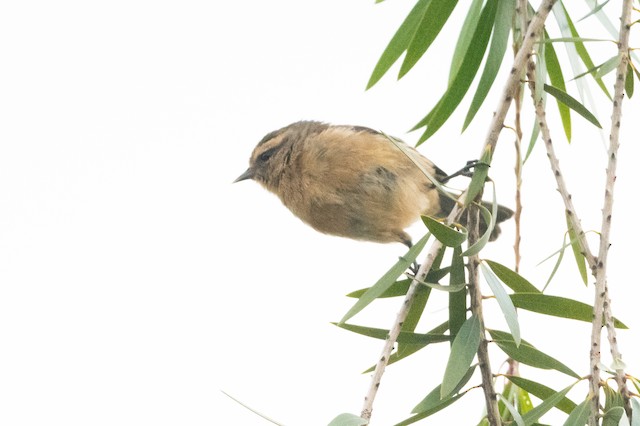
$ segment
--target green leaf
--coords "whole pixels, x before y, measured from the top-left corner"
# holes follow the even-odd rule
[[[617,54],[600,65],[595,73],[594,77],[599,78],[604,76],[617,68],[617,67],[620,62],[620,58]]]
[[[442,398],[441,385],[439,385],[431,391],[425,398],[412,409],[411,413],[415,414],[431,410],[442,402]],[[445,397],[449,397],[459,391],[471,378],[476,368],[475,364],[469,368],[460,381],[452,390],[449,394],[445,395]]]
[[[467,284],[465,283],[447,285],[443,285],[439,284],[426,282],[420,280],[416,280],[421,284],[429,288],[437,290],[446,292],[453,293],[459,292],[465,288]]]
[[[498,4],[491,41],[484,69],[463,125],[463,131],[468,127],[483,103],[497,75],[507,47],[512,17],[515,10],[515,0],[502,0]]]
[[[583,426],[587,423],[590,412],[590,401],[591,400],[587,399],[578,405],[571,411],[569,416],[563,425],[564,426]]]
[[[472,256],[478,254],[490,240],[491,232],[495,225],[495,219],[497,212],[497,204],[494,204],[494,215],[491,215],[486,208],[482,205],[477,206],[484,221],[488,224],[487,229],[483,235],[471,246],[466,249],[462,254],[464,256]]]
[[[617,406],[619,407],[614,407],[609,410],[605,412],[602,421],[602,426],[619,426],[622,418],[625,414],[624,408]]]
[[[563,4],[560,1],[553,10],[554,15],[563,34],[566,33],[572,37],[572,38],[579,39],[580,37],[571,19],[569,14]],[[594,64],[583,42],[579,41],[574,42],[576,52],[588,70],[589,69],[594,68]],[[611,96],[609,92],[601,78],[595,78],[596,83],[610,100]]]
[[[418,286],[414,294],[413,300],[401,328],[401,332],[413,332],[415,329],[423,313],[430,296],[431,288],[423,286]],[[397,352],[401,354],[407,351],[412,352],[411,344],[398,343],[398,347]],[[436,266],[434,261],[434,266],[439,267],[439,261]],[[444,247],[440,249],[443,251]]]
[[[495,17],[497,6],[497,0],[488,0],[483,10],[477,27],[466,54],[454,79],[434,109],[422,120],[413,129],[427,126],[426,130],[419,140],[418,144],[422,143],[436,132],[452,114],[459,104],[468,90],[478,70],[486,49],[489,40]],[[454,3],[452,0],[444,0],[442,1]]]
[[[585,256],[583,255],[579,240],[577,233],[569,216],[566,212],[566,220],[568,228],[568,233],[570,240],[571,245],[575,260],[583,282],[585,286],[588,285],[588,281],[586,261]]]
[[[438,220],[428,216],[422,216],[422,221],[429,230],[440,242],[449,247],[458,247],[466,240],[467,236],[466,230],[459,231],[442,223]]]
[[[514,305],[509,296],[504,289],[497,276],[493,274],[492,270],[483,263],[482,262],[481,269],[486,281],[491,289],[499,305],[516,344],[516,347],[520,345],[521,340],[519,324],[517,313]]]
[[[443,334],[421,333],[405,332],[401,331],[396,342],[401,343],[419,345],[425,346],[429,344],[450,341],[451,337]],[[334,323],[333,324],[343,329],[359,334],[381,340],[386,340],[389,334],[389,330],[344,323]]]
[[[517,426],[525,426],[525,424],[520,414],[517,409],[513,406],[509,400],[499,393],[498,395],[497,395],[504,405],[508,410],[513,418],[513,420]]]
[[[593,314],[593,307],[585,303],[563,297],[547,295],[539,293],[517,293],[510,295],[511,299],[516,307],[522,309],[547,315],[587,322],[592,322]],[[614,327],[622,329],[629,328],[619,320],[614,318]]]
[[[470,366],[478,349],[481,339],[481,334],[480,321],[476,315],[473,315],[467,319],[456,336],[452,345],[448,362],[446,366],[441,388],[440,398],[450,395],[464,377]]]
[[[545,59],[548,73],[551,85],[565,92],[567,91],[561,67],[556,53],[552,44],[549,44],[545,50]],[[568,106],[556,99],[556,103],[558,108],[564,131],[568,141],[571,141],[571,119],[570,110]]]
[[[328,426],[363,426],[369,424],[369,421],[361,417],[354,414],[348,413],[342,413],[336,417],[330,422]]]
[[[388,366],[407,357],[425,347],[428,345],[427,343],[423,344],[419,344],[403,343],[404,346],[401,351],[393,352],[389,358]],[[446,321],[425,334],[429,335],[441,335],[448,330],[448,322]],[[363,374],[369,373],[374,371],[377,365],[373,365],[363,372]],[[452,340],[449,336],[449,340]]]
[[[409,45],[399,73],[399,78],[405,75],[418,61],[428,49],[439,33],[451,14],[457,3],[457,0],[431,0],[428,3]]]
[[[631,65],[627,65],[627,70],[625,82],[625,91],[628,97],[628,98],[632,98],[634,90],[634,74]]]
[[[468,12],[461,26],[461,31],[453,53],[452,62],[450,67],[448,84],[451,85],[462,63],[462,60],[466,54],[470,43],[472,39],[481,14],[483,4],[484,0],[473,0],[468,8]]]
[[[538,350],[528,342],[523,339],[520,345],[516,346],[512,336],[508,333],[496,330],[489,330],[493,340],[506,354],[515,360],[530,366],[543,369],[553,369],[579,379],[580,376],[568,367],[550,356]]]
[[[594,14],[598,13],[609,1],[610,0],[605,0],[604,2],[598,5],[594,8],[587,14],[578,20],[577,22],[581,22],[583,20]]]
[[[467,301],[467,291],[459,291],[461,292],[449,293],[449,319],[450,335],[457,335],[462,325],[466,321]],[[464,259],[461,254],[461,247],[456,247],[453,251],[451,263],[450,285],[454,285],[465,281]]]
[[[537,142],[539,134],[540,134],[540,129],[539,125],[537,121],[534,121],[533,126],[526,153],[523,162],[526,162],[530,155],[536,142]]]
[[[632,413],[631,426],[640,426],[640,403],[639,403],[637,398],[631,398]]]
[[[395,282],[382,294],[378,298],[385,298],[403,296],[405,295],[411,283],[411,279],[403,279]],[[426,278],[427,282],[437,282],[449,273],[450,267],[443,268],[434,270],[432,265],[432,270],[429,271]],[[346,295],[347,297],[358,298],[368,291],[370,287],[366,288],[358,289]]]
[[[558,88],[544,84],[545,91],[556,98],[559,101],[563,103],[586,119],[587,120],[599,128],[603,128],[601,125],[593,114],[577,100]]]
[[[537,382],[518,376],[506,375],[508,380],[533,395],[542,400],[546,399],[557,392],[553,389]],[[555,407],[568,414],[575,410],[576,405],[573,401],[565,397]]]
[[[502,282],[509,287],[516,293],[540,293],[540,291],[532,284],[518,273],[499,263],[494,261],[486,259],[482,261],[487,264]]]
[[[370,288],[365,292],[345,315],[339,323],[344,323],[367,306],[391,287],[399,276],[408,268],[417,257],[424,247],[430,235],[427,234],[411,247],[405,256],[400,258],[396,264],[386,273]]]
[[[543,401],[539,405],[535,407],[524,415],[523,414],[523,419],[526,425],[532,425],[538,421],[542,416],[559,403],[572,388],[575,384],[575,383],[558,392],[557,392],[548,398]]]
[[[418,421],[428,417],[433,414],[443,409],[452,404],[465,395],[463,394],[456,394],[458,395],[446,397],[441,399],[439,403],[429,410],[424,411],[419,413],[404,420],[396,424],[395,426],[404,426],[412,424]]]
[[[477,196],[483,189],[486,182],[491,161],[491,152],[489,149],[485,149],[479,162],[475,165],[473,175],[469,184],[464,206],[470,205],[475,200]]]
[[[390,68],[407,49],[413,38],[419,25],[423,19],[427,8],[431,0],[419,0],[415,5],[388,44],[377,63],[367,84],[367,89],[375,85]]]

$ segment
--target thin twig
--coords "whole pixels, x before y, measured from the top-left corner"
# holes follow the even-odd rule
[[[627,416],[631,416],[631,409],[624,371],[622,365],[622,356],[618,348],[610,301],[608,300],[607,277],[606,273],[608,252],[610,245],[610,235],[614,188],[615,184],[622,110],[622,103],[624,98],[625,82],[629,60],[629,39],[633,4],[632,0],[624,0],[622,6],[619,35],[618,48],[619,63],[616,69],[610,134],[604,200],[602,211],[602,217],[597,269],[595,296],[595,305],[601,305],[604,313],[604,318],[607,329],[611,352],[614,361],[618,388],[624,399]],[[603,316],[596,313],[592,325],[592,339],[598,335],[598,344],[602,325]],[[599,374],[598,366],[592,362],[592,374]],[[592,350],[597,351],[596,340],[592,340]]]
[[[482,387],[485,397],[485,402],[487,413],[487,420],[490,426],[501,426],[501,419],[499,409],[493,382],[493,377],[488,350],[488,342],[486,338],[482,304],[483,299],[479,286],[478,265],[479,267],[479,255],[470,256],[468,263],[469,279],[469,291],[471,312],[477,316],[480,325],[481,337],[479,346],[477,351],[478,363],[480,369],[482,381]],[[469,244],[472,245],[478,239],[479,209],[471,204],[467,213],[469,233]]]
[[[522,47],[516,56],[497,108],[489,127],[482,153],[491,158],[500,133],[503,127],[504,121],[512,100],[520,82],[520,76],[543,27],[545,21],[553,6],[557,0],[543,0],[538,11],[530,23],[523,41]],[[373,408],[373,404],[385,369],[403,323],[411,306],[418,282],[413,280],[394,323],[390,330],[389,335],[373,374],[370,387],[367,393],[361,413],[361,417],[370,421]],[[442,245],[438,240],[431,245],[426,258],[416,275],[420,279],[424,279]],[[462,208],[457,204],[448,217],[446,223],[451,224],[461,213]],[[461,199],[466,196],[466,192],[462,194]],[[479,158],[485,158],[482,154]]]

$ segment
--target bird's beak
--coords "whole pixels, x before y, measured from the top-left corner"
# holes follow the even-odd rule
[[[252,179],[254,176],[254,172],[251,167],[250,167],[236,179],[235,179],[233,183],[249,179]]]

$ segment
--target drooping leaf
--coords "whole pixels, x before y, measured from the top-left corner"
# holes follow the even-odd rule
[[[428,395],[411,410],[412,415],[432,410],[435,407],[442,403],[442,398],[441,385],[439,385],[431,391]],[[460,381],[452,390],[449,394],[445,395],[445,397],[449,397],[457,393],[471,378],[477,366],[475,365],[469,368]]]
[[[367,306],[377,298],[384,293],[393,285],[396,280],[415,260],[426,244],[430,234],[427,234],[411,247],[405,256],[401,257],[395,265],[390,268],[374,285],[365,292],[339,322],[344,323]]]
[[[520,345],[521,340],[519,323],[517,313],[514,305],[509,296],[504,289],[501,283],[489,267],[482,263],[481,268],[486,281],[491,289],[502,311],[504,317],[510,330],[516,346]]]
[[[457,230],[444,224],[438,220],[428,216],[422,216],[422,221],[429,230],[440,242],[449,247],[458,247],[467,239],[467,233],[465,229]]]
[[[558,88],[548,85],[544,85],[545,91],[552,96],[572,109],[587,120],[599,128],[602,128],[596,117],[583,105],[577,100]]]
[[[573,387],[577,382],[562,390],[557,392],[548,398],[544,400],[538,405],[531,410],[523,416],[523,420],[527,426],[532,425],[538,421],[540,417],[541,417],[559,403]]]
[[[591,322],[593,318],[593,307],[585,303],[575,300],[557,296],[547,295],[539,293],[518,293],[510,295],[511,299],[516,307],[522,309],[547,315],[587,322]],[[622,329],[629,328],[619,320],[614,318],[614,327]]]
[[[609,1],[610,0],[606,0],[604,1],[595,7],[588,13],[577,21],[578,22],[580,22],[584,20],[590,16],[599,12]]]
[[[459,291],[461,292],[449,293],[449,318],[450,334],[454,336],[459,332],[460,328],[466,319],[467,305],[467,291]],[[464,259],[461,254],[461,247],[456,247],[453,251],[451,263],[450,285],[454,285],[465,281]]]
[[[429,344],[450,341],[451,337],[443,334],[422,333],[404,332],[400,332],[397,342],[402,343],[420,345],[425,346]],[[384,340],[388,337],[389,330],[344,323],[331,323],[339,327],[352,332],[377,339]]]
[[[625,91],[628,97],[628,98],[632,98],[634,90],[634,74],[631,65],[627,65],[627,71],[625,81]]]
[[[467,52],[453,81],[434,109],[422,120],[413,128],[416,129],[426,126],[427,128],[419,140],[418,144],[422,143],[436,132],[452,114],[459,104],[468,90],[478,70],[486,49],[489,40],[495,17],[497,7],[497,0],[487,0]],[[448,1],[454,2],[451,0],[443,0]]]
[[[617,406],[619,407],[614,407],[606,411],[603,416],[602,422],[602,426],[620,426],[624,424],[628,424],[628,420],[627,422],[625,418],[625,423],[621,423],[622,417],[626,415],[623,407]]]
[[[553,369],[579,379],[580,376],[564,364],[552,357],[538,350],[528,342],[522,338],[520,346],[516,346],[512,336],[508,333],[496,330],[488,330],[491,335],[494,342],[509,356],[515,360],[530,366],[543,369]]]
[[[558,2],[554,8],[553,11],[559,26],[562,33],[570,36],[579,40],[580,37],[574,25],[568,12],[562,3],[563,2]],[[574,42],[575,50],[579,57],[586,67],[588,69],[594,68],[594,64],[583,42],[579,41]],[[611,99],[611,96],[609,92],[601,78],[597,78],[594,76],[595,81],[609,99]]]
[[[498,395],[497,395],[506,408],[507,408],[513,419],[513,423],[514,421],[517,426],[525,426],[524,420],[522,418],[519,412],[518,411],[509,400],[499,393]]]
[[[406,51],[414,36],[419,25],[423,20],[427,7],[432,0],[418,0],[418,1],[405,19],[385,49],[377,63],[367,84],[367,90],[377,83],[380,79],[400,57]]]
[[[545,50],[545,58],[549,77],[551,85],[565,92],[567,91],[565,82],[561,67],[555,50],[553,45],[549,44]],[[571,119],[570,110],[568,106],[556,99],[556,103],[563,126],[564,131],[568,141],[571,141]]]
[[[555,390],[547,386],[537,382],[518,376],[506,375],[508,380],[533,395],[542,400],[546,399],[556,393]],[[555,407],[568,414],[575,410],[576,404],[568,398],[564,397]]]
[[[586,264],[586,260],[581,248],[581,247],[577,233],[569,216],[566,212],[566,220],[568,228],[568,233],[570,240],[570,242],[574,256],[580,275],[585,286],[588,284],[587,268]]]
[[[511,19],[514,13],[515,7],[515,0],[502,0],[498,4],[491,41],[484,69],[479,81],[477,88],[463,124],[463,131],[466,129],[473,119],[481,106],[494,82],[505,54],[508,43]]]
[[[480,321],[476,315],[472,315],[465,322],[460,329],[453,342],[442,382],[441,391],[441,398],[449,395],[461,381],[468,370],[474,358],[479,346],[481,340],[482,332],[480,328]]]
[[[482,205],[477,206],[483,219],[487,224],[487,229],[474,244],[467,248],[462,254],[464,256],[472,256],[478,254],[490,240],[491,232],[495,225],[495,219],[497,212],[497,204],[494,204],[494,210],[496,210],[492,216],[487,209]]]
[[[452,61],[449,72],[449,76],[448,85],[451,85],[462,63],[462,61],[467,52],[470,43],[472,39],[480,17],[484,0],[472,0],[470,6],[469,4],[467,14],[461,26],[460,34],[453,52]]]
[[[421,20],[407,48],[407,51],[399,72],[399,79],[403,76],[413,67],[429,48],[450,16],[457,3],[457,0],[430,0],[427,5]]]
[[[511,288],[515,293],[540,293],[540,291],[531,283],[519,274],[505,266],[497,262],[489,260],[483,260],[506,286]]]
[[[404,426],[412,424],[430,416],[435,413],[443,409],[452,404],[465,395],[463,394],[457,394],[457,395],[446,397],[440,400],[439,404],[437,404],[429,410],[424,411],[414,415],[394,425],[395,426]]]
[[[590,412],[590,400],[586,398],[583,402],[578,405],[571,411],[569,416],[563,425],[564,426],[583,426],[587,423]]]
[[[348,413],[342,413],[333,419],[327,426],[366,426],[369,422],[368,420],[354,414]]]
[[[271,423],[278,426],[283,426],[283,425],[268,417],[254,409],[249,406],[243,402],[237,399],[231,395],[224,391],[221,391],[222,393],[237,403],[258,416]]]

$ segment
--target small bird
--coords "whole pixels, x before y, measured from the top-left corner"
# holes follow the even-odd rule
[[[447,216],[455,204],[455,200],[440,192],[435,185],[406,154],[383,133],[362,126],[333,125],[315,121],[299,121],[268,134],[257,144],[251,156],[249,168],[233,182],[253,179],[278,196],[286,207],[304,222],[320,232],[354,239],[384,243],[400,242],[411,248],[411,237],[403,230],[424,215],[442,218]],[[449,176],[414,149],[404,145],[408,149],[413,151],[415,160],[439,182],[446,182]],[[499,205],[496,222],[500,223],[512,216],[514,211]],[[496,224],[490,239],[496,239],[501,229]]]

